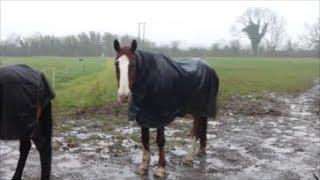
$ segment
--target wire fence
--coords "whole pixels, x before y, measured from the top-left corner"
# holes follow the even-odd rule
[[[48,79],[49,82],[54,89],[60,82],[63,82],[71,78],[72,76],[72,72],[79,71],[83,73],[84,71],[85,73],[85,63],[82,61],[81,60],[79,64],[76,64],[70,65],[62,69],[60,67],[60,69],[56,67],[40,68],[34,68],[41,72],[45,74]]]

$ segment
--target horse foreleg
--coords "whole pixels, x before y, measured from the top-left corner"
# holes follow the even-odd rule
[[[157,143],[159,150],[159,157],[158,166],[156,170],[154,175],[158,177],[164,177],[166,176],[165,165],[166,165],[165,152],[164,148],[165,142],[164,127],[160,128],[158,128],[157,131],[156,143]]]
[[[12,179],[17,180],[17,179],[21,179],[22,174],[25,164],[29,151],[31,147],[31,143],[30,139],[26,138],[27,139],[20,139],[20,155],[17,166],[15,173]]]
[[[143,152],[142,161],[139,166],[136,172],[136,173],[141,175],[145,175],[148,171],[150,160],[150,156],[149,139],[149,128],[147,128],[141,127],[141,138],[143,146]]]
[[[41,167],[41,180],[46,180],[50,179],[51,167],[51,152],[52,154],[51,141],[49,140],[44,138],[35,137],[33,140],[40,155]]]
[[[191,147],[188,152],[186,156],[183,161],[183,164],[188,165],[192,165],[195,153],[196,146],[198,141],[200,137],[200,124],[201,118],[199,116],[193,115],[194,120],[193,123],[193,127],[191,132],[192,138],[192,142]]]
[[[194,136],[192,142],[191,147],[188,152],[186,156],[183,161],[183,164],[188,165],[190,165],[190,167],[193,163],[194,156],[195,154],[196,145],[199,138],[198,138]]]

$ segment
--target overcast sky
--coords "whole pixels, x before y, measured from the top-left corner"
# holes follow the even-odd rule
[[[239,15],[241,15],[247,8],[256,7],[268,8],[275,11],[279,16],[284,16],[287,22],[286,28],[289,36],[293,39],[298,39],[299,35],[303,33],[305,23],[313,23],[319,15],[319,1],[227,1],[165,1],[160,2],[138,1],[48,1],[5,1],[1,0],[1,40],[6,38],[13,33],[24,36],[29,36],[36,33],[55,35],[60,36],[93,30],[100,32],[109,32],[122,35],[124,34],[137,35],[137,22],[146,22],[146,37],[158,43],[167,43],[174,40],[178,40],[182,42],[183,46],[208,46],[215,42],[219,42],[228,41],[235,38],[231,34],[230,30]]]

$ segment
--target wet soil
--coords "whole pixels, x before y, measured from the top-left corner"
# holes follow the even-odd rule
[[[178,118],[166,128],[166,143],[167,179],[316,179],[315,176],[320,177],[320,144],[319,95],[320,85],[318,84],[311,89],[296,96],[279,96],[275,94],[270,95],[271,101],[259,100],[250,100],[246,97],[238,97],[248,104],[245,108],[235,106],[221,115],[214,121],[209,121],[208,132],[207,154],[203,157],[196,157],[192,167],[182,165],[182,160],[191,144],[191,139],[187,135],[191,129],[192,121],[188,118]],[[148,176],[139,176],[134,173],[141,159],[140,128],[134,123],[130,123],[125,120],[126,116],[117,116],[122,121],[115,123],[114,117],[94,118],[84,114],[84,112],[78,112],[77,118],[66,119],[60,128],[54,131],[53,146],[52,179],[153,179],[153,171],[157,163],[157,148],[155,142],[155,130],[151,131],[151,142],[152,159]],[[14,172],[19,155],[18,141],[0,141],[0,179],[10,179]],[[30,152],[23,175],[23,179],[38,179],[40,175],[39,156],[33,145]]]

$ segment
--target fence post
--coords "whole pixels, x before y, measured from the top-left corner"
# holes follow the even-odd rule
[[[52,71],[52,85],[54,89],[55,86],[55,68],[53,66]]]

